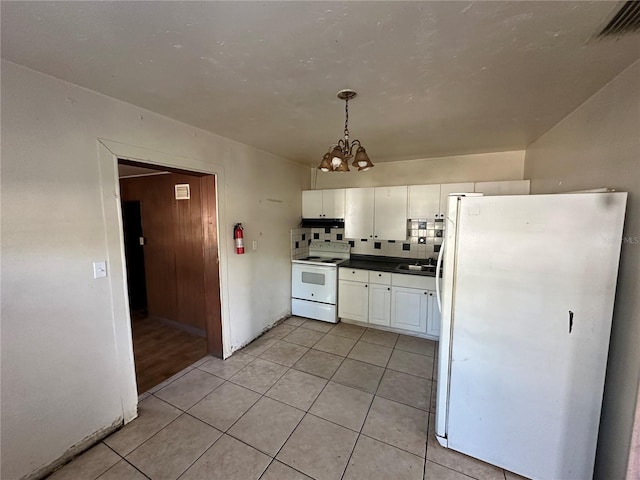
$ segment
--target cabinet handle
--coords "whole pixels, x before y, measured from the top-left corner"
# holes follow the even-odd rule
[[[368,285],[365,284],[365,288],[368,288]]]
[[[390,287],[388,287],[387,290],[390,291]]]
[[[424,292],[424,293],[426,296],[428,292]]]
[[[379,274],[377,275],[380,277],[383,275]]]

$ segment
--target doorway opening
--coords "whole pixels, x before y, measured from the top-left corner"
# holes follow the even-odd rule
[[[138,392],[145,392],[208,354],[222,358],[222,336],[216,207],[216,179],[214,175],[179,170],[119,159],[118,164],[129,303]]]

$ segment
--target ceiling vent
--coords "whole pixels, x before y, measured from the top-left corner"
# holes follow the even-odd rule
[[[624,3],[620,9],[609,22],[600,33],[597,37],[603,37],[620,36],[628,33],[632,33],[640,31],[640,1],[634,0],[629,0]]]
[[[175,187],[175,199],[178,200],[189,200],[190,198],[190,185],[188,184],[176,184]]]

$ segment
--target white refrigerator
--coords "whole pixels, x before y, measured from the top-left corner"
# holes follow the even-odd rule
[[[454,195],[449,197],[443,253],[444,269],[441,292],[442,324],[439,348],[436,435],[441,445],[530,478],[545,480],[579,480],[592,478],[602,399],[627,193],[577,193],[570,194],[506,196]]]

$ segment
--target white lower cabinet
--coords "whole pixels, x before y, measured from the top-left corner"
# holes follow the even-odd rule
[[[436,292],[431,292],[430,290],[429,295],[428,315],[427,322],[427,335],[434,337],[439,338],[440,334],[440,330],[441,316],[438,306]]]
[[[388,285],[374,284],[370,284],[369,289],[369,314],[368,321],[370,324],[390,327],[391,307],[391,287]]]
[[[427,329],[427,321],[429,301],[428,291],[412,288],[392,286],[391,311],[391,326],[400,329],[413,331],[419,333],[426,333]]]
[[[368,284],[364,282],[353,281],[349,280],[339,280],[338,305],[338,317],[363,322],[368,322],[369,291]]]
[[[435,278],[401,274],[344,268],[339,268],[339,279],[338,314],[340,318],[369,324],[373,327],[378,326],[401,332],[411,332],[438,339],[440,331],[440,315],[437,305],[435,290]]]

